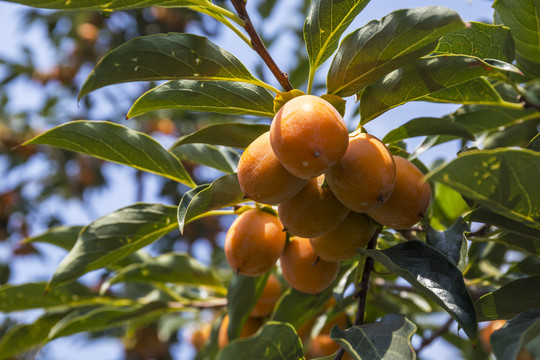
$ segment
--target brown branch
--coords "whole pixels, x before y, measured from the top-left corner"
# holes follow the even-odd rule
[[[250,37],[253,48],[259,55],[279,82],[282,87],[286,92],[294,89],[288,78],[288,74],[281,71],[271,56],[254,27],[246,10],[246,0],[231,0],[231,1],[239,16],[245,23],[244,28]]]
[[[529,101],[524,95],[520,95],[522,96],[519,96],[518,101],[520,101],[523,105],[524,108],[533,108],[537,110],[540,110],[540,105],[537,104]]]
[[[431,334],[428,338],[424,338],[418,349],[416,351],[417,356],[419,354],[418,353],[426,347],[430,345],[433,341],[442,335],[449,330],[454,320],[454,319],[450,317],[441,328]]]

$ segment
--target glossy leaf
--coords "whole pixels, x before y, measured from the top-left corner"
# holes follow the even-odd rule
[[[132,118],[154,110],[169,109],[214,112],[228,114],[253,115],[267,117],[273,117],[273,97],[265,88],[247,83],[220,81],[180,80],[172,80],[151,90],[139,97],[129,111],[127,117]]]
[[[487,58],[492,59],[498,59],[507,62],[511,62],[515,59],[514,43],[509,28],[501,25],[494,25],[471,21],[467,27],[443,36],[440,40],[436,52],[466,55],[474,56],[483,59]]]
[[[462,218],[458,218],[451,227],[444,231],[437,231],[428,225],[426,230],[426,243],[432,246],[438,250],[443,254],[461,271],[465,268],[467,257],[467,239],[464,234],[470,230],[468,224],[464,222]]]
[[[61,262],[47,287],[54,287],[66,282],[71,281],[92,270],[101,268],[117,261],[131,254],[177,228],[176,217],[176,207],[157,204],[138,203],[121,209],[99,218],[83,229],[75,245],[68,254]]]
[[[31,243],[35,242],[46,243],[50,244],[55,245],[68,251],[72,248],[75,243],[77,239],[79,234],[83,228],[82,226],[59,226],[51,228],[44,233],[36,236],[25,238],[21,243]]]
[[[439,38],[449,32],[455,31],[465,26],[457,13],[447,8],[441,7],[430,6],[411,9],[397,10],[386,16],[380,21],[372,21],[344,38],[332,63],[328,75],[327,84],[329,93],[344,97],[358,93],[364,88],[392,71],[401,67],[431,52],[436,48]]]
[[[417,329],[416,325],[409,320],[404,315],[388,314],[383,317],[378,322],[356,326],[343,330],[336,326],[332,329],[330,334],[331,338],[339,344],[356,359],[363,360],[412,360],[416,358],[414,350],[411,343],[411,338]]]
[[[221,146],[214,146],[206,144],[185,144],[175,148],[170,152],[183,161],[189,161],[194,163],[211,167],[228,174],[236,172],[238,162],[240,158],[240,154],[236,150]]]
[[[540,176],[540,153],[524,149],[503,149],[480,151],[471,151],[464,153],[459,157],[451,162],[435,169],[427,176],[430,180],[440,182],[454,189],[470,199],[474,200],[499,214],[521,222],[527,226],[540,229],[540,188],[537,183]]]
[[[74,121],[56,127],[29,140],[24,145],[36,144],[53,146],[90,155],[106,160],[130,166],[137,169],[154,173],[193,187],[194,183],[180,161],[166,150],[156,141],[147,135],[110,122],[94,121]]]
[[[246,276],[238,274],[233,277],[229,285],[227,296],[229,323],[227,331],[228,339],[231,340],[238,338],[245,323],[248,318],[250,313],[263,291],[269,275],[269,273],[256,277]]]
[[[464,126],[448,118],[421,117],[413,119],[402,125],[390,131],[381,141],[385,143],[390,143],[413,137],[431,135],[451,135],[465,138],[473,141],[476,137]]]
[[[504,103],[502,98],[500,95],[487,79],[483,78],[478,78],[440,90],[418,98],[417,101],[423,101],[445,103],[475,104],[478,105],[501,105]]]
[[[143,263],[135,264],[126,267],[117,272],[103,284],[101,292],[103,292],[113,284],[121,282],[138,282],[161,283],[170,283],[182,285],[205,286],[219,290],[225,290],[213,270],[205,266],[198,261],[187,254],[179,253],[166,253],[149,259]]]
[[[179,79],[233,81],[239,81],[257,84],[263,86],[267,85],[254,77],[236,57],[215,45],[205,37],[184,33],[167,33],[135,38],[110,51],[98,64],[88,77],[83,85],[79,94],[79,99],[92,91],[108,85],[133,81],[170,80]]]
[[[302,344],[294,329],[290,324],[272,321],[268,321],[256,334],[251,337],[244,339],[238,339],[232,342],[219,353],[218,360],[238,360],[240,354],[242,359],[258,359],[262,358],[276,360],[304,360]]]
[[[498,360],[515,360],[520,350],[531,341],[540,336],[540,309],[534,309],[520,314],[513,319],[507,322],[503,327],[492,334],[490,340],[492,344],[494,354]]]
[[[495,9],[495,18],[497,22],[502,23],[510,28],[515,43],[516,57],[519,66],[532,75],[540,76],[540,5],[537,0],[496,0],[493,5]]]
[[[321,0],[315,0],[311,2],[310,9],[304,24],[304,28],[303,32],[311,69],[315,70],[329,58],[336,51],[341,36],[355,18],[365,7],[369,2],[369,0],[355,0],[343,1]]]
[[[236,174],[230,174],[219,178],[210,184],[200,186],[184,194],[178,207],[177,218],[180,230],[183,231],[185,224],[192,220],[196,217],[210,211],[219,209],[237,204],[243,201],[244,196],[240,188]]]
[[[420,241],[413,240],[382,250],[369,250],[362,248],[358,248],[358,252],[372,257],[383,265],[390,271],[404,278],[415,288],[433,300],[450,314],[460,325],[470,339],[474,341],[477,335],[476,311],[460,271],[443,255],[439,251]]]
[[[191,134],[184,136],[177,140],[170,150],[172,150],[181,145],[193,143],[201,143],[205,144],[229,146],[243,149],[245,148],[258,137],[265,132],[269,131],[269,126],[262,124],[227,123],[226,123],[221,124],[210,125]]]
[[[508,320],[523,312],[527,311],[534,308],[540,308],[540,276],[534,276],[515,280],[504,285],[498,289],[483,296],[475,303],[478,315],[478,320],[482,321],[502,319]]]
[[[464,83],[482,76],[491,76],[501,71],[510,71],[505,67],[495,66],[475,57],[462,55],[440,55],[422,58],[414,63],[392,72],[383,78],[369,86],[360,94],[360,111],[362,124],[366,123],[385,112],[395,107],[410,101],[417,100],[425,96],[449,87]],[[477,97],[472,87],[471,92]],[[460,94],[466,98],[468,94]]]

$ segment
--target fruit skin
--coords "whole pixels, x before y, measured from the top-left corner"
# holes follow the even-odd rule
[[[303,95],[288,101],[276,114],[271,124],[270,131],[270,140],[275,154],[279,160],[288,171],[297,177],[307,179],[318,176],[331,166],[339,161],[347,149],[348,139],[348,133],[345,123],[337,110],[328,101],[312,95]]]
[[[270,142],[270,136],[268,131],[253,141],[244,151],[239,161],[237,172],[238,179],[241,190],[249,199],[265,204],[276,205],[290,198],[299,192],[305,185],[308,181],[296,177],[286,170],[274,154]]]
[[[193,345],[197,350],[197,351],[201,351],[206,343],[210,337],[211,331],[211,325],[209,324],[204,324],[204,325],[197,329],[192,332],[191,338],[191,342]]]
[[[263,317],[267,316],[271,314],[273,309],[281,294],[281,285],[279,281],[275,275],[270,274],[268,278],[264,289],[260,297],[252,310],[250,314],[251,317]]]
[[[241,331],[239,338],[244,338],[252,335],[257,332],[262,323],[259,319],[249,317],[246,321]],[[226,346],[229,342],[227,333],[229,321],[229,315],[225,315],[221,323],[218,334],[218,345],[220,349]]]
[[[347,151],[340,161],[325,173],[328,184],[333,193],[342,203],[355,212],[363,213],[372,211],[381,206],[391,195],[395,185],[396,171],[393,157],[385,145],[374,136],[356,131],[350,135]]]
[[[300,192],[290,199],[279,204],[278,209],[279,216],[287,231],[297,236],[304,237],[313,237],[321,235],[336,227],[349,214],[350,210],[346,207],[336,198],[328,187],[320,188],[324,181],[323,175],[311,180]]]
[[[268,271],[272,268],[283,251],[286,241],[286,235],[283,231],[283,226],[277,217],[261,210],[255,209],[251,209],[238,216],[229,229],[227,233],[224,248],[227,260],[233,270],[240,274],[248,276],[258,276]]]
[[[348,259],[353,257],[357,254],[356,247],[365,247],[373,235],[376,228],[372,221],[364,214],[351,212],[342,222],[329,232],[320,236],[309,239],[314,250],[321,259],[329,261],[339,261]]]
[[[329,262],[318,258],[309,241],[307,238],[294,237],[286,246],[280,259],[281,267],[283,275],[291,287],[299,291],[312,294],[317,294],[325,289],[336,279],[339,269],[339,262]]]
[[[425,182],[423,173],[411,162],[404,158],[398,156],[394,156],[396,167],[396,184],[393,192],[391,196],[382,206],[375,210],[368,213],[368,215],[381,224],[396,229],[405,229],[410,227],[417,223],[424,215],[429,205],[431,198],[431,188],[429,183]]]

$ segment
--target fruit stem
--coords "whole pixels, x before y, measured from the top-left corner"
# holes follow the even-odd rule
[[[279,82],[282,87],[285,91],[290,91],[294,89],[290,82],[287,74],[281,71],[271,56],[254,27],[246,10],[246,2],[243,0],[231,0],[232,3],[241,19],[245,22],[244,27],[250,38],[253,49],[257,52],[262,59]]]
[[[308,81],[307,90],[307,95],[310,95],[312,91],[313,82],[315,73],[315,70],[310,66]]]

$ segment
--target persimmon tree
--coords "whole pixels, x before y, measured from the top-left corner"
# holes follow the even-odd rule
[[[34,323],[7,325],[0,341],[0,358],[13,358],[55,339],[82,332],[118,331],[127,334],[142,334],[168,320],[203,311],[215,314],[214,320],[195,343],[200,359],[266,358],[271,359],[413,359],[422,356],[423,349],[439,337],[460,350],[465,358],[507,360],[540,358],[540,136],[540,3],[535,0],[495,0],[493,23],[468,22],[451,9],[435,6],[398,10],[351,31],[348,26],[371,1],[313,0],[309,5],[302,31],[307,57],[294,77],[284,73],[264,44],[249,15],[250,4],[240,0],[217,4],[207,0],[85,1],[25,0],[10,1],[29,6],[82,13],[96,10],[107,14],[148,7],[181,8],[216,19],[248,45],[268,71],[249,71],[238,58],[203,36],[178,31],[135,37],[111,49],[99,61],[77,93],[83,103],[90,93],[115,84],[146,80],[150,85],[126,114],[127,119],[141,118],[165,110],[188,111],[194,121],[209,114],[221,114],[213,124],[186,132],[167,150],[143,129],[135,130],[121,122],[86,120],[68,121],[23,141],[17,152],[40,144],[80,155],[82,159],[96,158],[158,175],[177,185],[177,205],[138,202],[101,217],[82,227],[52,227],[45,233],[23,239],[25,246],[45,242],[69,251],[48,282],[0,286],[0,311],[7,314],[34,309],[45,311]],[[389,194],[408,187],[397,181],[371,204],[367,215],[342,215],[350,222],[345,229],[369,228],[369,241],[338,264],[319,258],[309,242],[286,228],[275,236],[286,243],[281,259],[286,263],[252,276],[226,264],[221,246],[213,247],[217,260],[208,267],[187,253],[169,251],[152,257],[146,248],[160,239],[221,216],[257,217],[257,224],[233,225],[248,235],[269,223],[279,223],[279,206],[253,201],[238,180],[236,171],[242,151],[268,131],[276,138],[276,124],[288,103],[306,95],[315,95],[333,122],[343,116],[353,119],[352,138],[372,139],[365,126],[390,110],[411,101],[462,104],[458,110],[445,116],[408,119],[387,133],[374,147],[388,154],[386,163],[366,156],[367,175],[383,164],[395,176],[394,158],[406,164],[396,172],[413,175],[418,193],[400,193],[397,201]],[[339,180],[314,179],[337,171],[318,169],[299,182],[270,180],[258,175],[266,190],[281,181],[298,188],[279,204],[295,196],[306,182],[315,194],[331,193]],[[425,164],[417,157],[436,145],[458,140],[462,149],[443,163]],[[280,166],[281,159],[297,156],[294,141],[269,165],[262,161],[262,149],[248,160],[256,163],[258,155],[265,167]],[[87,272],[103,269],[105,276],[96,290],[78,281]],[[195,178],[192,166],[216,168],[221,174],[208,182]],[[384,220],[384,206],[393,206],[391,215],[406,211],[407,226]],[[507,321],[490,336],[479,336],[479,322]],[[347,247],[347,235],[357,242],[354,230],[341,230],[335,246]],[[441,328],[434,328],[425,314],[443,314],[448,319]],[[250,260],[258,265],[269,259],[248,253],[242,264]],[[273,309],[253,316],[260,299]],[[315,75],[327,61],[330,65],[323,83]],[[407,203],[431,198],[428,210]],[[337,198],[349,208],[350,196],[341,189]],[[416,150],[405,139],[425,137]],[[320,273],[324,279],[312,285],[306,277]],[[287,203],[287,212],[299,222],[293,203]],[[368,175],[354,182],[372,188]],[[317,209],[299,204],[306,217]],[[420,345],[413,347],[411,337],[417,333]],[[317,127],[315,116],[310,115],[310,129]],[[459,333],[448,331],[457,322]],[[290,175],[283,168],[272,173]],[[272,289],[264,287],[272,277]],[[336,159],[332,165],[346,167]],[[323,153],[313,152],[319,161]]]

